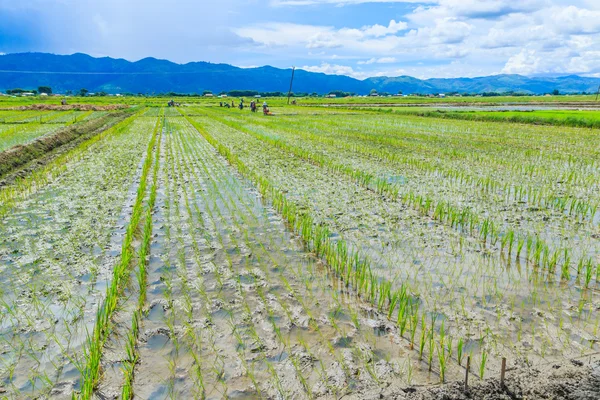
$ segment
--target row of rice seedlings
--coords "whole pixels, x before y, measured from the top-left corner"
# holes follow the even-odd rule
[[[206,385],[205,378],[202,372],[202,358],[197,352],[203,348],[197,340],[201,340],[195,332],[195,328],[190,324],[193,320],[192,309],[192,304],[188,300],[187,311],[187,320],[183,322],[187,327],[186,332],[191,353],[195,361],[195,376],[196,394],[202,399],[206,394]],[[173,172],[176,183],[181,179],[188,183],[192,175],[198,182],[198,178],[193,168],[190,168],[186,153],[190,150],[182,148],[180,137],[180,133],[177,128],[173,146],[178,154],[172,155],[178,161],[172,160],[172,163],[178,166],[177,172]],[[187,226],[191,233],[196,221],[204,228],[204,222],[201,211],[197,208],[196,190],[192,190],[188,191],[186,183],[180,186],[183,192],[184,204],[187,214]],[[223,395],[227,392],[227,384],[222,380],[225,362],[222,359],[212,367],[215,378],[214,384],[221,384],[222,388],[221,390]],[[201,256],[195,234],[190,234],[192,241],[192,249],[194,253],[193,257],[198,267],[198,281],[203,282],[200,269],[200,260]],[[182,292],[186,298],[189,298],[190,292],[184,276],[180,276]],[[211,302],[202,284],[197,289],[205,301],[205,306]],[[192,203],[196,212],[196,219],[194,219],[194,215],[190,202],[190,192],[192,196]],[[213,339],[212,346],[216,356],[219,357],[220,353],[216,350],[214,341]],[[208,319],[212,320],[209,311],[205,309],[205,313]],[[180,258],[180,265],[185,265],[185,258]],[[222,282],[222,277],[216,279]],[[215,271],[215,274],[219,275],[219,271]],[[180,246],[185,245],[181,241]]]
[[[191,230],[194,223],[189,201],[189,195],[186,185],[188,181],[187,168],[179,153],[179,149],[176,138],[177,129],[173,130],[173,125],[169,119],[164,120],[168,127],[167,154],[166,162],[169,174],[165,177],[168,182],[168,192],[173,194],[173,207],[175,220],[171,222],[175,227],[176,236],[172,246],[175,251],[175,261],[179,295],[183,297],[183,318],[177,319],[186,327],[181,338],[183,343],[179,344],[179,338],[175,337],[174,322],[177,318],[177,308],[171,306],[170,322],[167,323],[176,346],[187,345],[187,354],[191,355],[195,362],[189,373],[193,373],[194,391],[197,398],[205,398],[207,381],[202,371],[202,336],[196,335],[196,329],[192,324],[195,312],[191,299],[191,287],[188,277],[186,245],[184,240],[185,232],[189,232],[192,239],[193,258],[199,266],[200,255],[197,242]],[[175,390],[175,377],[174,373],[177,366],[179,352],[177,348],[176,354],[170,362],[172,373],[169,382],[169,394],[172,399],[178,396]],[[224,363],[215,350],[215,344],[213,339],[211,345],[220,362],[215,363],[212,367],[216,377],[222,374],[222,367]],[[206,299],[205,306],[210,303],[203,286],[199,286],[197,291]],[[214,382],[223,386],[222,393],[226,393],[227,387],[218,377]],[[172,288],[174,283],[170,274],[169,282]],[[207,319],[211,320],[210,312],[206,311]],[[177,193],[177,188],[182,188],[182,194]],[[165,263],[171,262],[166,258]]]
[[[86,345],[83,350],[86,364],[82,372],[83,382],[80,397],[87,400],[92,397],[101,375],[100,362],[103,347],[110,331],[110,320],[119,303],[120,295],[129,282],[130,272],[130,266],[134,257],[134,250],[132,244],[133,239],[138,227],[143,211],[143,202],[146,195],[147,178],[152,165],[154,149],[156,142],[160,121],[158,119],[148,146],[135,202],[129,224],[123,241],[120,261],[114,266],[112,279],[104,300],[98,310],[93,331],[88,337]]]
[[[551,250],[547,244],[541,238],[523,234],[517,234],[512,230],[502,231],[491,217],[482,218],[476,214],[469,208],[461,209],[446,202],[409,192],[399,197],[399,187],[381,178],[376,178],[366,172],[337,164],[325,157],[289,144],[279,139],[274,139],[260,134],[237,123],[226,120],[218,119],[224,124],[246,133],[272,145],[308,161],[314,162],[316,166],[324,167],[335,173],[343,173],[365,187],[370,188],[374,185],[377,193],[389,195],[392,199],[398,199],[422,214],[429,216],[453,228],[472,235],[478,234],[483,243],[494,245],[500,240],[509,245],[501,247],[501,252],[506,247],[506,253],[510,258],[515,241],[520,243],[516,250],[520,250],[513,256],[517,259],[521,257],[522,242],[535,243],[538,252],[533,253],[531,258],[528,250],[524,258],[535,266],[554,271],[558,262],[558,256],[565,250],[561,249]],[[585,255],[580,259],[588,259]]]
[[[311,397],[311,389],[308,385],[307,381],[303,374],[297,359],[293,354],[289,341],[281,333],[277,325],[273,316],[273,311],[266,299],[265,295],[261,288],[257,286],[257,292],[266,310],[271,318],[269,319],[279,341],[287,351],[294,367],[298,378],[307,394]],[[273,294],[284,311],[290,323],[294,322],[293,318],[289,309],[285,302],[283,302],[277,293],[273,293]],[[215,171],[207,169],[204,156],[199,158],[203,165],[205,173],[211,178],[215,177]],[[282,279],[285,285],[296,298],[296,294],[282,274]],[[245,206],[245,202],[233,200],[228,201],[237,211],[239,211],[236,206],[239,202]],[[306,352],[311,353],[305,341],[300,341],[300,343]],[[251,250],[257,256],[257,249],[251,246],[247,240],[246,244]],[[233,214],[242,217],[248,225],[248,220],[243,218],[245,214],[241,212]],[[320,363],[321,369],[322,370],[318,371],[321,376],[325,375],[324,369],[322,363]],[[286,395],[281,385],[278,385],[278,389],[282,395]],[[217,183],[211,179],[214,190],[218,190]],[[260,249],[261,248],[268,257],[270,255],[261,243]],[[259,265],[263,265],[262,264],[259,258]],[[327,383],[324,378],[322,382]],[[263,267],[263,272],[267,272]],[[249,207],[246,211],[250,212]],[[217,174],[221,177],[222,177],[222,174]],[[227,187],[232,190],[230,186]]]
[[[231,207],[230,215],[234,217],[240,217],[248,226],[249,222],[245,217],[245,213],[238,208],[236,204],[243,203],[240,198],[234,199],[231,198],[227,201],[223,198],[215,180],[211,178],[211,181],[214,191],[219,194],[224,204],[228,204],[227,207]],[[298,296],[288,283],[288,287],[290,291],[302,306],[307,315],[311,315],[310,311],[301,297]],[[314,323],[310,324],[319,335],[322,342],[326,343],[330,351],[334,351],[329,342],[325,339],[318,326]],[[246,246],[251,249],[252,253],[257,257],[261,249],[262,249],[268,257],[269,253],[263,247],[259,248],[253,247],[249,241],[246,241]],[[278,295],[275,292],[274,295],[283,309],[285,310],[290,322],[294,322],[287,307]],[[269,310],[268,303],[261,289],[257,287],[257,291],[263,302],[266,309]],[[288,348],[289,344],[281,334],[275,335],[280,341],[284,348]],[[300,370],[296,370],[301,381],[306,382]],[[248,273],[252,274],[250,267],[245,258],[245,265]],[[273,319],[271,322],[276,333],[280,331],[279,330]],[[229,180],[225,186],[229,189],[228,193],[232,192]],[[263,271],[268,280],[268,272],[263,266]],[[213,178],[216,172],[210,171],[209,177]],[[304,388],[310,392],[310,388],[304,383]],[[339,357],[335,358],[343,364],[343,360]],[[205,164],[204,157],[200,157],[201,162]],[[316,321],[315,317],[310,317],[311,321]],[[259,260],[258,265],[262,266],[264,264]],[[271,367],[267,363],[267,368],[271,371]],[[280,392],[283,389],[279,387]],[[239,275],[238,277],[238,285],[239,283]],[[237,227],[240,225],[236,223]],[[280,394],[285,395],[285,393]]]
[[[234,198],[227,201],[223,198],[219,189],[213,175],[216,171],[212,171],[212,174],[208,175],[212,184],[214,192],[218,194],[224,204],[231,204],[226,207],[234,207],[230,211],[231,216],[243,216],[243,215],[236,206],[236,201]],[[287,396],[283,388],[279,382],[278,376],[275,371],[275,370],[263,352],[263,360],[275,381],[275,385],[282,396]],[[251,334],[255,341],[260,342],[260,338],[256,332],[255,328],[252,326],[250,330]],[[189,149],[185,142],[181,145],[185,148],[185,153],[193,154],[193,150]],[[277,335],[284,347],[289,345],[281,335]],[[257,289],[258,294],[262,297],[266,307],[267,304],[264,298],[264,294],[261,296],[262,292],[259,287]],[[239,272],[238,275],[238,287],[240,287],[239,291],[244,296],[244,292],[241,288],[241,283],[239,279]],[[246,312],[249,316],[251,314],[248,308],[248,300],[245,301]],[[247,273],[252,273],[246,259],[246,267]],[[190,169],[197,179],[198,178],[193,168]],[[200,159],[206,169],[204,160],[202,156]],[[275,331],[278,332],[275,324],[274,326]],[[260,387],[256,389],[260,392]],[[246,246],[250,245],[247,241]],[[233,243],[237,243],[235,239]],[[238,244],[236,248],[240,248]],[[270,321],[274,324],[274,320]],[[237,223],[236,226],[240,226]],[[236,328],[236,333],[238,332]]]
[[[195,121],[188,119],[191,124],[197,129],[199,133],[236,167],[241,173],[256,182],[261,193],[272,201],[274,206],[295,229],[308,245],[309,249],[325,259],[328,265],[336,275],[350,283],[360,296],[376,305],[379,293],[384,293],[389,299],[396,298],[403,299],[399,303],[396,299],[396,307],[401,307],[402,302],[410,302],[411,306],[401,313],[401,320],[408,320],[419,315],[419,302],[410,297],[401,294],[388,294],[388,289],[380,289],[381,284],[387,286],[387,282],[374,276],[371,271],[367,260],[356,257],[356,253],[348,253],[346,243],[340,240],[337,244],[332,243],[322,230],[327,228],[322,226],[314,226],[310,215],[298,212],[294,204],[289,202],[283,193],[279,192],[263,177],[246,167],[229,148],[219,143]],[[417,329],[417,324],[413,324],[413,339]],[[431,342],[435,340],[432,335]],[[400,293],[405,289],[399,289]]]
[[[184,300],[184,305],[183,307],[185,315],[182,319],[185,327],[184,339],[194,360],[194,364],[193,368],[194,374],[193,378],[196,398],[204,398],[206,394],[205,384],[205,378],[202,371],[203,359],[201,355],[203,330],[199,330],[200,336],[196,334],[196,330],[192,324],[195,311],[191,299],[191,295],[190,286],[184,273],[186,263],[184,251],[179,250],[178,255],[180,267],[178,271],[180,286],[180,292],[183,296]],[[186,186],[182,185],[184,192],[184,200],[186,211],[187,226],[189,231],[194,224],[192,212],[190,208]],[[198,274],[198,281],[201,283],[196,285],[196,288],[204,300],[204,309],[209,302],[203,283],[202,277]],[[195,263],[199,265],[200,254],[195,236],[191,235]],[[181,222],[177,223],[179,248],[183,249],[184,244],[182,240]],[[172,157],[171,141],[169,139],[169,157],[167,162],[174,168]],[[172,172],[174,179],[175,188],[179,185],[179,173]],[[205,311],[208,319],[210,320],[210,314]]]
[[[232,309],[223,306],[224,311],[226,311],[229,318],[228,323],[234,336],[239,344],[236,347],[236,353],[248,376],[252,382],[257,393],[261,391],[259,383],[254,374],[254,361],[251,365],[247,363],[245,356],[244,351],[248,346],[237,327],[237,323]],[[210,198],[207,199],[203,192],[200,193],[203,198],[202,203],[208,204],[212,203],[217,214],[213,214],[208,207],[207,210],[209,218],[214,226],[216,220],[222,220],[224,217],[219,210],[218,206],[214,197],[214,192],[209,192]],[[223,368],[226,363],[222,359],[220,363],[216,363],[213,367],[217,382],[223,385],[222,392],[224,396],[227,391],[227,383],[221,379],[224,372]],[[223,280],[218,271],[215,271],[217,280],[220,286],[217,295],[221,300],[221,303],[225,305],[228,303],[222,296],[224,292]],[[189,168],[183,157],[177,157],[178,171],[186,171],[195,174],[195,170]],[[234,274],[233,265],[230,255],[226,253],[227,259],[227,265],[232,274]],[[215,226],[215,231],[221,246],[224,246],[224,239]],[[213,338],[212,347],[215,354],[220,354],[220,350],[215,347],[215,342]],[[243,295],[238,275],[237,285],[237,292]],[[194,204],[200,218],[201,214],[197,208],[198,200]],[[173,169],[172,176],[180,176]],[[195,196],[195,191],[190,192]],[[210,318],[210,312],[206,315]],[[210,302],[207,297],[207,304]],[[196,174],[195,179],[199,179]]]
[[[174,295],[175,283],[175,277],[181,288],[182,269],[186,268],[185,257],[185,251],[182,244],[183,228],[182,219],[181,200],[175,188],[180,185],[179,179],[179,175],[171,175],[172,183],[169,191],[174,195],[170,198],[172,205],[169,209],[170,214],[169,221],[175,229],[170,230],[169,243],[169,247],[170,251],[164,256],[163,261],[164,265],[168,267],[161,278],[165,285],[164,296],[169,311],[164,319],[173,348],[169,355],[168,364],[168,368],[169,372],[165,378],[167,382],[167,396],[172,399],[176,398],[175,386],[176,382],[176,372],[178,367],[180,350],[181,345],[178,334],[175,329],[177,318]],[[168,136],[172,136],[172,129],[169,121],[165,118],[165,125],[167,126]],[[172,148],[168,147],[168,150],[172,152]],[[171,167],[174,172],[174,166]]]
[[[160,164],[160,153],[162,134],[159,134],[156,143],[154,165],[152,173],[152,183],[148,200],[146,207],[143,230],[141,241],[137,256],[137,269],[136,273],[138,286],[138,302],[137,307],[132,316],[131,330],[128,333],[126,345],[127,358],[123,362],[124,382],[121,395],[121,399],[132,399],[134,395],[133,390],[134,372],[135,366],[139,358],[139,352],[137,348],[137,342],[139,335],[139,327],[142,320],[144,307],[146,300],[147,274],[148,258],[150,254],[150,247],[152,235],[152,217],[156,199],[156,195],[158,176],[158,172]],[[155,129],[158,131],[162,131],[162,124],[159,123]]]
[[[89,149],[94,147],[109,135],[125,131],[133,122],[142,111],[134,114],[110,128],[82,143],[75,148],[57,157],[50,163],[41,168],[36,170],[24,177],[16,179],[14,183],[9,186],[3,187],[0,191],[0,217],[5,216],[12,208],[16,203],[21,201],[33,193],[39,188],[44,187],[66,171],[70,165],[85,157]]]

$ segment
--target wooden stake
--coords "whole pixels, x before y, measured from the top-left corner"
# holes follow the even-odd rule
[[[501,372],[500,383],[502,388],[506,387],[505,386],[504,384],[506,367],[506,357],[503,357],[502,359]]]
[[[465,392],[468,391],[468,380],[470,367],[470,363],[471,359],[469,355],[467,358],[467,360],[465,376],[464,388]]]

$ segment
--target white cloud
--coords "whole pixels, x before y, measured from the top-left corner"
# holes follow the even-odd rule
[[[407,29],[408,26],[406,22],[391,20],[388,27],[383,26],[378,24],[371,26],[366,26],[361,29],[365,36],[369,36],[380,37],[385,36],[389,34],[394,34],[400,31]]]
[[[250,38],[254,41],[269,47],[280,46],[284,46],[305,45],[308,37],[309,43],[312,38],[318,41],[321,37],[325,45],[325,40],[334,28],[326,26],[320,26],[285,23],[267,23],[234,29],[235,33],[243,37]],[[312,47],[306,46],[310,48],[329,47],[327,46],[314,46]]]
[[[305,66],[298,68],[310,72],[315,72],[324,73],[330,75],[345,75],[360,79],[368,77],[368,74],[362,73],[364,72],[354,71],[352,67],[340,65],[331,64],[327,63],[323,63],[318,66]]]
[[[502,70],[502,73],[511,74],[531,74],[539,72],[539,68],[541,63],[541,58],[536,54],[535,50],[527,50],[523,49],[518,53],[509,58]]]
[[[435,19],[433,26],[428,26],[409,31],[406,36],[421,43],[438,44],[452,44],[459,43],[469,36],[474,27],[474,26],[466,22],[450,17]]]
[[[586,9],[581,9],[571,5],[565,8],[555,8],[552,13],[551,21],[552,21],[551,27],[556,30],[562,33],[573,34],[583,34],[596,33],[600,32],[600,11],[594,11]]]
[[[368,60],[364,61],[360,61],[356,64],[362,65],[379,64],[394,63],[398,60],[394,57],[382,57],[380,58],[372,58]]]

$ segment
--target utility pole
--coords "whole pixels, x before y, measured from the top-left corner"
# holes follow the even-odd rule
[[[598,89],[595,101],[599,100],[598,99],[598,97],[600,93],[600,87],[599,85]]]
[[[292,90],[293,79],[294,79],[295,66],[293,66],[292,69],[292,74],[290,82],[290,87],[289,87],[287,103],[289,105],[290,98]]]

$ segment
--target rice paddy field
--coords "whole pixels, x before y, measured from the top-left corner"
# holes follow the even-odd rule
[[[498,377],[504,357],[509,371],[557,369],[566,364],[583,365],[597,360],[600,322],[600,142],[597,129],[427,117],[399,113],[303,107],[273,107],[274,117],[194,103],[175,108],[136,106],[126,118],[0,187],[0,398],[163,399],[313,399],[411,398],[413,392],[463,380],[468,367],[472,386]],[[24,146],[67,125],[77,125],[107,113],[102,111],[28,111],[0,110],[0,152]],[[561,398],[538,390],[536,398]]]

